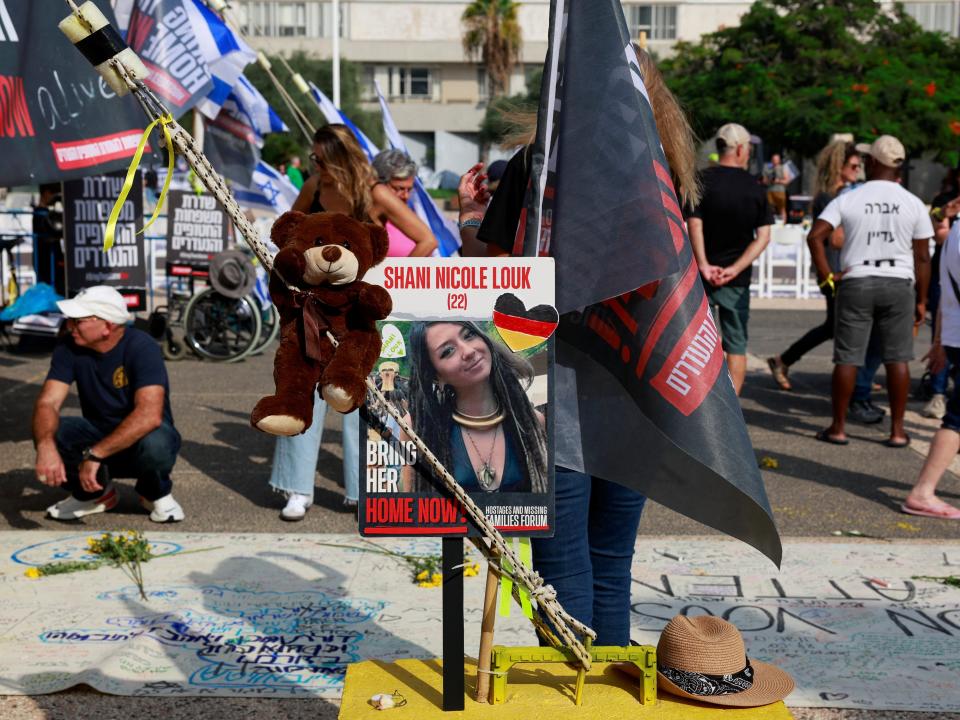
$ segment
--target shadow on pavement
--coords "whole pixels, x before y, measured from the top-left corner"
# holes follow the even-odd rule
[[[104,713],[63,713],[66,693],[32,697],[34,705],[51,710],[47,717],[148,717],[147,712],[130,715],[132,709],[156,708],[157,717],[177,717],[176,704],[190,709],[183,717],[228,717],[228,708],[247,709],[244,717],[263,714],[262,699],[284,699],[270,706],[270,718],[336,718],[338,701],[314,696],[310,693],[341,688],[347,665],[376,650],[397,659],[429,657],[425,648],[392,634],[377,621],[390,603],[381,599],[356,597],[348,592],[346,575],[328,566],[292,553],[263,551],[255,557],[234,557],[220,562],[212,572],[188,572],[180,585],[151,584],[147,573],[148,602],[143,602],[133,585],[102,593],[120,597],[126,607],[126,616],[109,618],[90,617],[88,623],[104,622],[104,633],[143,631],[139,637],[116,646],[112,655],[125,670],[124,677],[112,677],[95,668],[76,672],[87,685],[105,688],[121,697],[82,692],[78,706],[93,696]],[[271,557],[302,564],[305,577],[271,561]],[[24,686],[44,686],[43,678],[28,674],[21,679]],[[172,675],[184,681],[158,680],[152,667]]]
[[[209,407],[205,409],[238,421],[221,421],[213,423],[212,443],[199,442],[180,430],[184,437],[179,455],[203,474],[260,507],[280,509],[285,501],[268,485],[275,444],[275,437],[258,431],[250,426],[248,413],[221,408]],[[342,439],[339,418],[333,417],[334,427],[329,424],[332,415],[328,413],[328,422],[325,426],[316,471],[342,485],[342,460],[324,446],[341,445]],[[343,494],[314,483],[314,505],[338,511],[343,509]]]

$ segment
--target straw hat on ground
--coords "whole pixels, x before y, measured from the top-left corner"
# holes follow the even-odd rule
[[[658,686],[661,691],[700,702],[715,705],[735,707],[756,707],[783,700],[794,688],[794,683],[787,673],[771,665],[752,659],[748,659],[741,634],[733,624],[713,616],[684,617],[678,615],[671,620],[662,633],[657,649]]]

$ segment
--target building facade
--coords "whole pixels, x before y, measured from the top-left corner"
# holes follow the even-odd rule
[[[488,100],[486,75],[480,64],[464,57],[461,17],[469,2],[449,0],[340,0],[340,39],[341,56],[363,66],[364,100],[376,110],[375,81],[386,95],[396,122],[415,160],[422,165],[460,173],[479,159],[480,149],[477,134]],[[233,0],[232,5],[253,46],[270,54],[301,51],[326,59],[332,55],[333,18],[332,3],[328,0]],[[727,0],[688,0],[645,2],[622,1],[632,36],[645,32],[650,50],[661,57],[668,56],[677,40],[697,41],[702,34],[737,24],[752,3]],[[546,53],[549,18],[549,0],[525,0],[519,4],[518,15],[523,34],[522,56],[511,78],[510,93],[523,92],[528,76],[541,66]],[[932,2],[905,2],[904,7],[923,27],[957,36],[960,23],[960,0],[940,0]]]

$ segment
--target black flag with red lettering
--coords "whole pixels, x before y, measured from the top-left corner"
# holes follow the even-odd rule
[[[58,22],[69,14],[70,8],[60,0],[0,0],[0,158],[0,186],[13,186],[67,180],[125,168],[134,154],[146,123],[142,112],[133,96],[117,98],[115,94],[57,27]],[[99,2],[98,6],[112,24],[115,20],[109,3]]]
[[[636,488],[661,504],[750,544],[779,564],[781,545],[744,420],[727,371],[720,341],[703,289],[619,0],[552,0],[550,34],[527,199],[514,250],[516,254],[553,256],[556,261],[558,311],[556,443],[558,464]]]

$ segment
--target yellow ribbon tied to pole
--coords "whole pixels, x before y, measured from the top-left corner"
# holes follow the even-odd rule
[[[504,571],[501,576],[501,588],[499,614],[503,617],[509,617],[511,608],[513,581],[512,577],[513,567],[509,561],[501,557],[501,566]],[[519,561],[528,568],[532,566],[532,550],[530,538],[519,538]],[[521,586],[518,590],[522,613],[531,620],[533,615],[529,592],[526,588]]]
[[[162,129],[168,153],[168,163],[167,174],[152,217],[136,234],[144,233],[156,220],[162,207],[172,179],[174,167],[174,152],[172,138],[167,126],[175,121],[171,114],[167,114],[151,122],[144,131],[128,170],[123,186],[116,202],[109,216],[105,231],[103,252],[110,250],[114,244],[117,224],[120,214],[132,187],[135,174],[140,164],[144,150],[151,132],[159,123]]]

